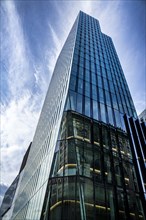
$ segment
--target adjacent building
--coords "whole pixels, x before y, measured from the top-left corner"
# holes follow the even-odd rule
[[[66,220],[123,219],[145,219],[144,208],[145,203],[144,192],[144,180],[137,169],[139,163],[136,156],[136,145],[133,146],[124,115],[129,121],[129,117],[136,121],[137,117],[135,109],[123,71],[114,46],[112,39],[101,31],[98,20],[80,11],[59,56],[57,61],[38,124],[21,181],[19,181],[19,189],[14,204],[12,219],[23,219]]]
[[[0,209],[0,220],[3,219],[1,220],[6,220],[11,219],[13,211],[15,200],[16,196],[17,198],[17,193],[19,189],[19,185],[21,181],[21,179],[23,175],[23,171],[25,167],[29,153],[31,146],[31,142],[23,158],[18,175],[16,177],[5,193]]]
[[[139,116],[140,121],[142,122],[146,122],[146,109],[144,110],[143,110]]]

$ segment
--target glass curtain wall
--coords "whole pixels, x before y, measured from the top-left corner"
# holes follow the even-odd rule
[[[109,125],[109,126],[76,113],[69,111],[64,114],[62,122],[59,139],[58,140],[52,168],[51,177],[48,186],[48,193],[41,218],[52,220],[69,220],[112,219],[144,219],[140,198],[139,200],[139,192],[130,149],[129,140],[126,133]]]
[[[123,121],[123,116],[125,113],[128,115],[136,118],[137,116],[135,109],[129,90],[123,71],[121,66],[113,43],[111,38],[101,32],[100,26],[98,20],[82,12],[80,12],[78,27],[75,44],[71,75],[68,99],[68,106],[66,106],[66,110],[71,109],[83,114],[87,116],[110,124],[120,128],[125,129]]]

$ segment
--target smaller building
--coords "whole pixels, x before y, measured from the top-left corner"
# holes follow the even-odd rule
[[[127,131],[127,132],[129,135],[132,153],[133,155],[133,160],[135,168],[137,175],[138,183],[140,190],[140,195],[143,205],[143,207],[146,207],[146,166],[146,121],[144,122],[143,120],[141,123],[139,119],[136,119],[136,120],[131,117],[130,118],[125,114],[124,118]],[[145,216],[146,214],[146,209],[145,211]]]
[[[146,109],[143,111],[142,112],[139,116],[140,121],[142,122],[146,122]]]
[[[12,214],[14,206],[15,196],[17,194],[17,190],[19,186],[19,184],[23,175],[23,171],[25,167],[27,159],[28,159],[29,151],[30,151],[31,143],[30,144],[23,158],[23,159],[19,172],[17,176],[10,186],[7,190],[4,196],[0,209],[0,220],[11,219]]]
[[[9,215],[7,213],[7,217],[10,215],[10,209],[12,205],[13,200],[16,190],[19,179],[19,175],[17,175],[17,176],[10,186],[7,190],[4,196],[0,210],[0,220],[9,210]]]

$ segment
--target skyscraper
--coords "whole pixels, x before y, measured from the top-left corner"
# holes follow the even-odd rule
[[[136,175],[134,165],[128,134],[125,127],[123,116],[125,114],[131,117],[137,118],[137,114],[116,52],[111,38],[101,32],[100,26],[98,20],[80,11],[58,58],[47,94],[26,164],[23,175],[17,186],[18,190],[15,200],[12,219],[37,219],[62,220],[117,219],[144,219],[143,200],[139,192],[139,186]]]

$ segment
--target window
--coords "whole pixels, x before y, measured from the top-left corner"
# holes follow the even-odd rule
[[[107,107],[108,115],[109,123],[112,125],[114,125],[113,114],[112,108],[108,106]]]
[[[70,97],[71,109],[75,111],[76,109],[76,93],[75,92],[71,92],[70,90]]]
[[[80,113],[82,113],[82,95],[78,94],[77,97],[77,111]]]
[[[97,89],[95,85],[92,85],[92,98],[95,100],[97,100]]]
[[[104,103],[104,96],[103,89],[99,88],[99,101],[102,103]]]
[[[86,82],[85,83],[85,96],[90,97],[90,83]]]
[[[106,116],[105,105],[100,103],[100,108],[101,116],[101,120],[106,123]]]
[[[78,79],[78,92],[82,94],[83,92],[83,80],[82,79]]]
[[[86,97],[85,98],[85,116],[86,114],[89,118],[90,116],[90,98]]]
[[[97,101],[93,100],[92,102],[93,106],[93,118],[97,120],[99,120],[98,113],[99,112],[98,109],[98,105]]]
[[[70,84],[70,89],[75,91],[76,81],[76,77],[72,75],[71,77]]]

